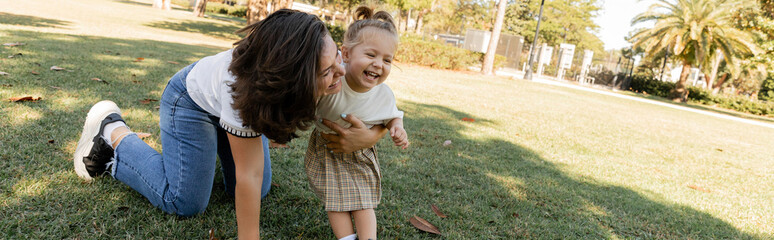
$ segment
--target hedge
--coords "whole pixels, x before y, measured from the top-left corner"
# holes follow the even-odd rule
[[[758,101],[754,101],[742,96],[728,96],[714,95],[707,89],[691,86],[687,87],[689,92],[688,99],[689,102],[697,103],[707,105],[716,105],[717,107],[734,110],[742,112],[765,116],[774,116],[774,102]],[[666,98],[671,90],[675,88],[675,83],[658,81],[646,76],[638,75],[633,76],[629,86],[629,90],[636,92],[648,94]]]

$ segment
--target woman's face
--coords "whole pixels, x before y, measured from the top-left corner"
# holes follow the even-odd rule
[[[338,93],[341,88],[341,78],[344,74],[344,69],[340,62],[342,61],[337,47],[330,35],[326,35],[320,59],[321,72],[319,72],[317,78],[319,91],[318,96],[323,96]]]

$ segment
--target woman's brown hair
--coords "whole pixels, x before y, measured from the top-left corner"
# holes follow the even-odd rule
[[[279,143],[285,143],[296,137],[296,131],[309,129],[314,118],[316,105],[317,79],[320,58],[325,38],[329,33],[322,21],[316,16],[293,10],[281,9],[271,14],[265,19],[239,30],[238,33],[247,33],[246,37],[236,42],[229,70],[237,79],[231,86],[233,101],[233,108],[238,111],[244,125]]]

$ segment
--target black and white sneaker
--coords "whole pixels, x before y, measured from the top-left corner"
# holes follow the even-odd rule
[[[74,168],[78,176],[86,180],[90,180],[106,172],[108,163],[114,158],[114,149],[105,140],[102,136],[102,133],[106,124],[118,121],[125,121],[120,117],[121,112],[117,105],[113,102],[108,100],[103,100],[94,105],[88,113],[85,121],[83,130],[74,155]]]

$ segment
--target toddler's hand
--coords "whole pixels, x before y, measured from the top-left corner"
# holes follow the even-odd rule
[[[389,129],[391,137],[396,146],[400,146],[403,148],[401,149],[405,149],[411,144],[409,143],[407,134],[405,130],[402,126],[394,126]]]

